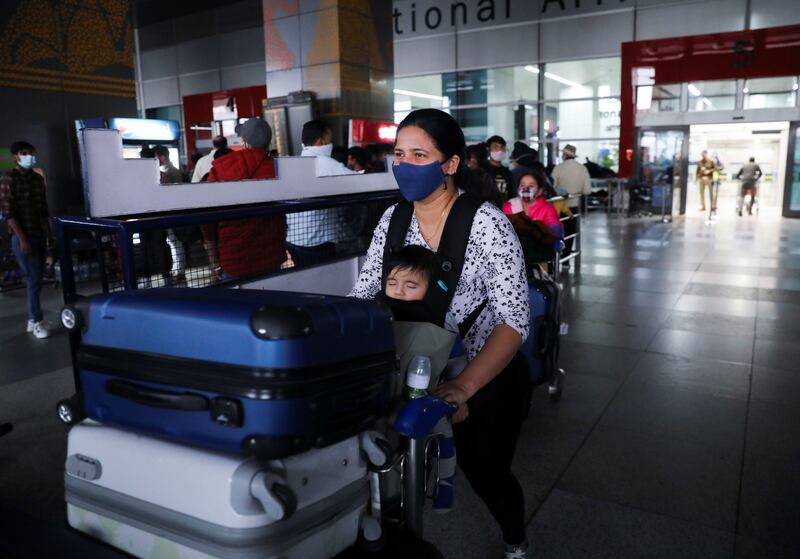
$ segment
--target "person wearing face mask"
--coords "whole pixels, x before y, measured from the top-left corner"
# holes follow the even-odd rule
[[[488,158],[486,163],[483,168],[486,172],[493,180],[504,201],[516,195],[513,191],[514,184],[511,171],[502,163],[506,156],[506,141],[500,135],[494,135],[487,139],[486,143],[488,150]]]
[[[503,206],[503,212],[507,215],[522,213],[532,220],[541,222],[560,238],[563,238],[563,227],[556,210],[547,200],[555,196],[555,191],[549,184],[543,174],[537,171],[528,171],[521,176],[517,187],[519,196],[510,200]]]
[[[287,240],[290,259],[295,266],[304,266],[317,263],[322,259],[334,256],[337,250],[336,243],[343,235],[342,210],[335,208],[320,209],[287,214],[288,231]],[[357,174],[352,170],[330,156],[333,148],[332,131],[328,124],[320,120],[312,120],[304,124],[301,137],[303,148],[300,156],[316,158],[317,177]]]
[[[54,245],[47,201],[45,180],[40,170],[36,168],[35,147],[27,141],[18,141],[11,145],[10,149],[16,167],[0,175],[0,219],[6,219],[11,237],[12,250],[20,267],[26,275],[27,299],[27,332],[33,334],[36,338],[43,339],[50,336],[51,327],[44,319],[40,301],[40,297],[46,256],[50,248]]]
[[[398,126],[392,170],[405,201],[388,208],[379,222],[351,296],[370,300],[385,290],[387,270],[384,264],[386,253],[406,245],[419,245],[435,251],[436,264],[424,298],[443,315],[449,312],[465,331],[462,337],[468,363],[456,378],[439,385],[435,395],[460,406],[457,414],[452,417],[459,466],[500,527],[505,541],[505,558],[528,559],[522,488],[510,470],[515,447],[529,401],[530,379],[517,351],[531,329],[528,289],[521,246],[511,224],[497,207],[462,193],[467,180],[464,135],[455,118],[435,108],[412,111]],[[461,256],[453,252],[453,239],[460,235],[466,246]],[[454,267],[461,271],[454,279]]]

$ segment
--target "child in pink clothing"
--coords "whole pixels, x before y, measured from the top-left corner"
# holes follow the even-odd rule
[[[538,171],[532,171],[521,176],[518,186],[519,196],[506,202],[503,208],[504,213],[508,215],[522,213],[533,220],[542,222],[560,238],[563,237],[563,227],[557,212],[547,199],[555,195],[545,178]]]

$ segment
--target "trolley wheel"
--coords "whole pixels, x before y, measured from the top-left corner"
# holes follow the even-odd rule
[[[81,312],[73,305],[68,305],[63,307],[60,313],[60,319],[62,324],[67,331],[72,332],[81,329],[83,326],[83,318]]]
[[[57,405],[57,413],[60,420],[67,425],[72,425],[79,422],[86,417],[85,416],[83,408],[82,397],[78,393],[69,398],[59,401]]]
[[[549,399],[553,404],[559,401],[562,395],[565,378],[565,372],[561,367],[557,371],[548,387],[548,395]]]

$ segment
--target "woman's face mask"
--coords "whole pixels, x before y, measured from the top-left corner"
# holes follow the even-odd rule
[[[35,166],[36,162],[35,155],[29,154],[24,155],[18,155],[18,164],[24,168],[29,169]]]
[[[490,158],[495,161],[498,162],[502,162],[505,157],[505,151],[491,151],[490,154]]]
[[[419,165],[403,162],[393,165],[392,170],[402,195],[407,200],[411,202],[425,199],[444,183],[446,175],[442,169],[442,163],[435,161],[428,164]]]

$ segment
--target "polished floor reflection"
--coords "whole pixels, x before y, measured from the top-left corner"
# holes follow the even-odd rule
[[[527,495],[528,532],[538,558],[626,557],[739,558],[800,556],[800,478],[797,474],[800,439],[800,223],[763,212],[757,217],[724,216],[710,226],[697,214],[665,225],[654,219],[609,218],[594,212],[584,226],[585,250],[581,271],[564,275],[565,318],[571,326],[562,348],[562,364],[569,374],[563,400],[554,406],[538,389],[533,413],[525,424],[514,466]],[[58,556],[117,556],[61,528],[64,518],[61,477],[67,430],[57,422],[53,411],[56,401],[72,391],[67,340],[63,332],[44,342],[24,334],[24,292],[0,294],[0,421],[15,421],[15,431],[0,440],[0,557],[8,533],[26,541],[31,556],[46,556],[59,541]],[[426,535],[451,559],[499,558],[499,532],[462,477],[458,478],[456,510],[447,515],[428,514]],[[60,304],[58,291],[46,289],[46,307],[53,313]],[[52,527],[48,543],[36,537],[41,526]]]

